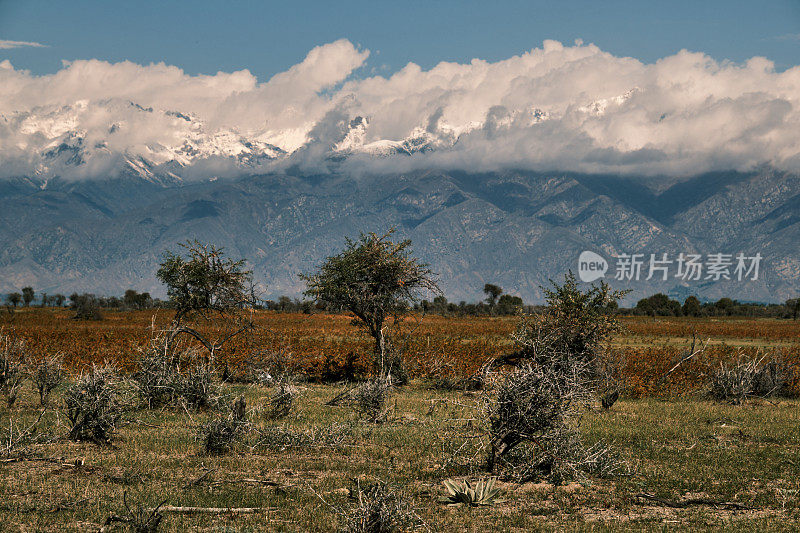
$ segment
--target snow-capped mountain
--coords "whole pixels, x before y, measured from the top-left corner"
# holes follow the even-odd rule
[[[233,128],[214,125],[190,113],[142,106],[132,101],[108,100],[99,102],[78,101],[70,105],[37,107],[31,111],[0,115],[0,128],[16,140],[19,158],[35,168],[30,177],[44,184],[56,177],[94,178],[115,175],[135,177],[154,182],[173,183],[188,176],[212,179],[219,175],[230,176],[270,170],[269,163],[289,158],[297,151],[320,139],[311,139],[310,132],[273,130],[266,126],[260,130],[241,132]],[[548,120],[551,114],[536,107],[510,112],[497,110],[489,113],[484,122],[472,121],[457,125],[447,124],[437,112],[399,139],[378,138],[371,130],[369,116],[356,115],[343,122],[337,138],[321,140],[328,143],[326,159],[341,160],[353,155],[376,157],[406,156],[452,149],[465,136],[478,132],[488,136],[499,135],[512,128],[527,127]],[[607,102],[594,102],[585,109],[600,112]]]
[[[106,101],[90,105],[83,100],[67,106],[37,108],[29,112],[0,116],[0,123],[5,129],[14,130],[24,139],[18,143],[18,149],[37,159],[36,170],[33,177],[44,182],[56,176],[98,177],[118,174],[136,176],[149,181],[168,181],[181,180],[189,167],[204,163],[223,172],[227,165],[242,169],[254,169],[266,161],[275,160],[287,152],[257,135],[245,135],[229,128],[212,128],[195,116],[175,111],[146,108],[132,102]],[[137,129],[154,122],[165,125],[163,138],[155,142],[138,134]],[[106,117],[127,117],[107,124],[103,122]]]

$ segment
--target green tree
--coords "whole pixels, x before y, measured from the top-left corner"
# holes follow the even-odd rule
[[[166,285],[169,300],[175,310],[172,327],[171,340],[183,332],[197,339],[209,352],[212,358],[225,342],[237,335],[253,327],[253,321],[238,311],[253,306],[252,271],[245,269],[245,260],[235,260],[225,257],[223,249],[194,240],[179,244],[186,252],[184,256],[167,251],[156,274],[157,278]],[[185,323],[193,321],[219,319],[222,332],[217,339],[210,339]]]
[[[787,300],[785,304],[790,314],[794,320],[797,320],[800,315],[800,297],[795,299],[791,299]]]
[[[681,306],[679,302],[671,299],[666,295],[662,293],[658,293],[649,297],[642,299],[637,302],[636,309],[643,313],[654,316],[679,316],[681,313]]]
[[[17,292],[12,292],[14,293],[10,293],[7,297],[8,302],[12,304],[15,309],[22,300],[22,296],[21,294]]]
[[[499,299],[496,306],[496,311],[498,315],[513,315],[520,311],[524,305],[523,301],[520,297],[507,294],[503,294]]]
[[[730,298],[727,297],[723,297],[714,304],[715,308],[717,309],[720,314],[729,315],[733,312],[736,302]]]
[[[696,317],[701,315],[701,307],[700,302],[698,298],[694,296],[690,296],[685,299],[682,309],[683,314],[686,316],[692,316]]]
[[[410,249],[411,241],[407,240],[395,243],[389,239],[394,230],[382,236],[373,233],[362,234],[357,241],[346,239],[345,249],[338,254],[327,258],[315,273],[300,275],[307,285],[306,294],[322,304],[346,309],[354,315],[354,323],[364,328],[374,341],[374,369],[382,375],[391,374],[393,361],[387,361],[385,339],[386,320],[391,318],[395,324],[398,318],[408,310],[410,304],[416,301],[419,293],[424,290],[439,292],[433,272],[425,265],[412,256]]]
[[[486,301],[489,306],[491,311],[494,311],[496,305],[499,297],[503,291],[501,287],[497,285],[488,283],[484,285],[483,291],[487,296]]]
[[[22,296],[24,303],[26,307],[33,301],[35,297],[35,293],[32,287],[24,287],[22,290]]]

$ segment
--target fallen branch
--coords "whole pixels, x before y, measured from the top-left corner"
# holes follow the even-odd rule
[[[666,507],[675,508],[684,508],[695,505],[706,505],[718,508],[733,510],[752,510],[756,508],[749,506],[735,502],[729,502],[713,500],[708,498],[691,498],[679,501],[675,500],[669,500],[660,498],[648,493],[638,493],[634,497],[654,502]]]
[[[226,484],[252,483],[256,484],[260,484],[266,486],[271,486],[278,487],[281,485],[275,481],[269,480],[265,480],[249,478],[245,478],[241,479],[222,480],[211,482],[210,485],[215,486]]]
[[[214,507],[199,507],[177,506],[162,506],[158,508],[158,512],[165,512],[189,514],[252,514],[262,512],[276,511],[278,507],[250,507],[236,508]]]

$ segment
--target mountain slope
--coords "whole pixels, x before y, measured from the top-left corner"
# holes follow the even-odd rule
[[[727,295],[754,300],[778,300],[793,296],[800,283],[800,206],[800,177],[765,169],[754,173],[729,175],[727,179],[702,176],[658,190],[631,179],[513,171],[484,174],[435,171],[364,176],[268,174],[229,180],[183,183],[157,183],[127,178],[74,182],[51,181],[45,189],[23,182],[3,184],[0,193],[5,208],[0,215],[0,291],[7,292],[28,284],[47,292],[90,291],[117,295],[129,287],[162,293],[154,275],[161,253],[189,237],[220,244],[233,256],[246,257],[270,296],[301,293],[303,286],[296,274],[310,269],[343,246],[344,237],[396,227],[400,237],[411,237],[416,253],[440,274],[445,295],[453,299],[477,299],[484,283],[494,282],[532,302],[541,300],[540,286],[576,267],[578,255],[585,249],[603,253],[611,262],[607,279],[615,274],[612,256],[622,253],[716,253],[762,253],[764,260],[759,281],[682,282],[675,278],[615,284],[633,290],[632,298],[658,290],[678,294],[694,293],[711,298]]]

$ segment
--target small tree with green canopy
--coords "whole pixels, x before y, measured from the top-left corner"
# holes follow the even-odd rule
[[[790,299],[785,302],[786,307],[792,319],[796,320],[800,314],[800,297],[795,299]]]
[[[694,296],[690,296],[686,298],[682,307],[682,311],[685,316],[692,316],[696,317],[700,315],[702,311],[700,302],[698,298]]]
[[[35,297],[35,290],[31,287],[24,287],[22,290],[22,297],[24,301],[24,304],[27,308],[34,299]]]
[[[497,285],[488,283],[484,285],[483,291],[487,296],[486,301],[490,308],[490,310],[494,311],[496,305],[499,297],[503,292],[502,288]]]
[[[225,342],[254,326],[251,320],[238,312],[253,305],[252,272],[245,269],[245,260],[235,260],[225,257],[223,249],[194,240],[179,244],[187,251],[182,255],[167,251],[156,275],[167,287],[169,300],[175,311],[169,342],[181,333],[190,335],[198,340],[209,352],[212,358]],[[198,320],[216,319],[223,319],[226,325],[220,338],[211,340],[187,324]]]
[[[21,301],[22,300],[22,296],[21,294],[17,292],[12,292],[14,293],[10,293],[7,297],[8,302],[13,305],[15,309]]]
[[[388,361],[386,355],[386,323],[390,318],[394,324],[409,308],[409,304],[417,300],[419,292],[428,290],[439,293],[434,274],[427,264],[421,263],[410,253],[411,240],[396,242],[390,240],[392,230],[381,236],[374,233],[361,234],[359,240],[346,239],[345,249],[337,255],[329,257],[320,265],[316,273],[300,275],[307,285],[305,294],[324,304],[348,310],[355,316],[354,324],[363,327],[374,340],[374,368],[382,377],[392,374],[392,361]]]

